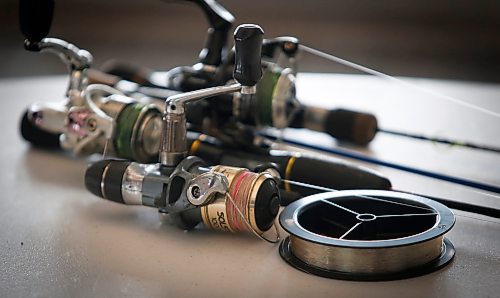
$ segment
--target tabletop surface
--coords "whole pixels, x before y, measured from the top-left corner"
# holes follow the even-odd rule
[[[67,82],[64,76],[0,80],[2,139],[0,185],[2,192],[0,204],[0,294],[5,297],[20,296],[63,297],[72,296],[270,297],[330,297],[334,296],[409,297],[497,297],[500,290],[500,221],[480,215],[456,211],[456,225],[447,235],[457,249],[455,259],[445,268],[424,276],[395,281],[375,282],[359,282],[328,279],[306,274],[291,267],[280,258],[277,246],[266,243],[248,234],[225,234],[201,228],[187,232],[170,225],[152,208],[121,205],[95,197],[84,189],[84,172],[89,162],[100,157],[85,158],[31,148],[19,135],[19,121],[24,110],[30,103],[62,100]],[[298,97],[306,103],[329,107],[339,106],[372,112],[377,116],[381,127],[463,139],[476,142],[499,146],[500,119],[489,114],[468,108],[442,96],[419,89],[423,86],[496,112],[500,112],[500,85],[417,79],[408,79],[413,85],[409,87],[368,76],[303,74],[298,77]],[[498,186],[500,182],[500,155],[463,148],[445,146],[387,135],[379,134],[368,148],[349,148],[385,160]],[[395,188],[498,208],[500,204],[500,198],[494,194],[389,168],[363,163],[389,176]],[[337,147],[336,141],[324,135],[294,130],[285,133],[290,136],[326,146]]]

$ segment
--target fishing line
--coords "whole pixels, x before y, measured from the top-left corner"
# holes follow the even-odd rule
[[[479,191],[478,190],[470,189],[470,191],[475,192],[475,193],[491,197],[498,199],[500,199],[500,196],[493,194],[488,193]]]
[[[102,157],[101,159],[103,160],[107,158],[107,156],[108,146],[110,142],[110,138],[106,138],[105,146],[104,147]]]
[[[290,184],[308,188],[318,190],[329,192],[336,192],[340,191],[340,190],[329,188],[314,185],[300,182],[283,179],[281,179],[282,181]],[[410,207],[433,211],[430,209],[419,206],[413,205],[397,202],[388,201],[383,199],[365,196],[359,195],[355,196],[373,200],[385,202]],[[347,211],[358,214],[357,213],[351,210]],[[325,203],[332,204],[331,202],[327,201]],[[345,209],[345,207],[341,207],[341,209]],[[335,206],[338,207],[340,206]]]
[[[449,207],[450,208],[476,214],[479,214],[495,218],[500,218],[500,210],[498,209],[455,201],[450,200],[406,191],[395,190],[393,191],[398,193],[414,195],[427,198],[433,200]],[[282,181],[290,184],[308,188],[322,191],[331,192],[339,192],[339,190],[328,188],[300,182],[282,179]],[[409,207],[411,207],[428,211],[432,211],[434,210],[419,206],[398,202],[385,200],[383,199],[370,196],[360,195],[354,195],[358,197],[378,201]],[[341,209],[346,209],[345,207],[341,206]],[[356,213],[350,209],[349,212]],[[325,201],[326,203],[331,204],[331,202]]]
[[[279,242],[281,238],[280,235],[279,231],[276,225],[276,223],[273,223],[273,228],[274,226],[276,236],[275,239],[270,239],[266,237],[264,237],[264,233],[260,233],[254,229],[249,221],[238,205],[235,201],[229,191],[226,195],[227,195],[230,202],[237,212],[242,222],[246,225],[247,229],[248,230],[252,232],[256,237],[269,243],[275,244]],[[232,220],[236,221],[235,219]]]
[[[498,118],[500,118],[500,113],[495,112],[454,97],[437,92],[430,89],[421,87],[415,84],[402,80],[386,74],[338,57],[304,45],[300,44],[298,48],[304,51],[331,61],[336,62],[341,64],[358,70],[396,83],[402,86],[410,88],[436,97],[449,102],[466,107],[491,116]]]
[[[471,216],[469,216],[461,214],[456,214],[455,212],[455,216],[463,217],[485,222],[490,223],[496,224],[500,225],[500,222],[495,222],[495,221],[483,219]]]
[[[398,131],[378,128],[378,131],[388,134],[404,137],[421,140],[427,141],[454,146],[463,147],[498,153],[500,153],[500,148],[484,145],[475,144],[470,142],[450,139],[439,137],[429,137],[424,135]]]

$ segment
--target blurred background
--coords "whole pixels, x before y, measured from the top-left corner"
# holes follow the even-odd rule
[[[267,37],[288,35],[297,37],[305,44],[392,75],[452,79],[491,82],[500,82],[500,2],[495,0],[381,0],[377,1],[359,0],[355,1],[335,0],[285,0],[265,1],[219,0],[236,18],[236,24],[252,22],[263,26]],[[135,0],[56,0],[56,7],[50,36],[61,38],[90,51],[95,57],[94,66],[99,67],[107,60],[116,59],[160,70],[166,70],[174,66],[194,64],[205,38],[207,22],[200,9],[193,4],[185,1]],[[23,39],[18,28],[17,11],[17,0],[3,0],[0,4],[0,77],[11,77],[66,73],[65,67],[55,55],[26,52],[23,48]],[[301,71],[324,72],[351,72],[346,68],[342,68],[319,59],[307,58],[299,64]]]

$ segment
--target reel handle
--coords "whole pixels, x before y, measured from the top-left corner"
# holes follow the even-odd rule
[[[93,59],[90,53],[86,50],[82,50],[71,44],[63,40],[55,38],[45,38],[49,33],[53,16],[54,4],[54,0],[20,0],[19,11],[20,30],[26,38],[24,45],[26,50],[33,51],[50,51],[58,54],[65,63],[70,67],[71,73],[75,78],[70,79],[70,86],[67,90],[75,89],[81,91],[82,79],[80,74],[73,74],[74,70],[80,71],[89,68]]]
[[[54,0],[20,0],[19,7],[19,20],[20,28],[22,33],[30,43],[35,43],[39,42],[48,35],[50,29],[53,16],[54,4]]]
[[[19,3],[19,25],[24,36],[31,42],[38,42],[44,38],[49,34],[52,18],[54,11],[54,0],[21,0]]]
[[[238,26],[234,34],[235,46],[235,65],[233,73],[235,80],[243,86],[247,87],[256,85],[262,76],[261,59],[262,41],[264,32],[260,26],[253,24],[245,24]]]

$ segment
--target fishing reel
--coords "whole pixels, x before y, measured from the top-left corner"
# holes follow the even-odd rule
[[[39,103],[31,105],[23,116],[21,123],[21,133],[24,139],[37,146],[48,148],[62,148],[79,155],[87,155],[107,151],[119,157],[132,159],[144,162],[148,162],[156,159],[159,142],[158,128],[161,124],[161,111],[151,102],[140,102],[124,96],[117,90],[105,85],[96,84],[88,85],[87,73],[91,65],[93,59],[90,53],[62,40],[54,38],[46,38],[49,31],[52,18],[54,4],[51,0],[43,1],[22,0],[20,7],[20,21],[21,29],[26,38],[25,48],[30,51],[52,52],[58,55],[69,68],[70,78],[65,100],[58,103]]]
[[[217,166],[207,169],[199,157],[187,157],[187,132],[185,108],[186,103],[218,95],[241,91],[244,94],[251,95],[255,90],[255,86],[261,76],[260,53],[263,31],[258,25],[240,25],[235,32],[235,67],[234,72],[235,84],[199,90],[172,96],[167,99],[164,114],[158,164],[143,164],[121,161],[105,160],[92,164],[87,170],[85,177],[85,186],[93,193],[106,199],[125,204],[140,204],[158,208],[163,212],[168,213],[177,225],[185,229],[192,228],[201,222],[213,229],[228,231],[250,231],[267,240],[262,234],[272,227],[279,210],[280,200],[279,192],[275,178],[269,171],[254,173],[247,169],[224,166]]]
[[[286,36],[263,40],[261,52],[263,62],[264,74],[257,86],[257,92],[254,96],[243,99],[237,92],[232,98],[227,96],[197,102],[190,105],[188,113],[188,120],[196,130],[213,135],[215,131],[224,134],[225,128],[234,126],[235,121],[258,128],[271,127],[282,129],[289,127],[303,128],[326,133],[339,140],[365,146],[374,138],[377,132],[377,119],[371,114],[341,109],[330,110],[302,105],[295,95],[295,76],[297,72],[297,56],[299,52],[300,44],[297,38]],[[121,79],[113,80],[112,84],[123,91],[124,81],[131,81],[144,87],[142,91],[154,97],[154,90],[175,90],[185,92],[225,84],[232,80],[231,72],[234,66],[234,50],[227,49],[226,42],[228,31],[235,18],[215,1],[198,0],[193,2],[202,8],[210,24],[206,43],[200,54],[200,62],[192,66],[181,66],[165,72],[158,72],[122,63],[113,62],[104,67],[104,71]],[[91,76],[97,82],[104,82],[98,78]]]
[[[118,157],[127,158],[144,162],[149,162],[156,159],[159,142],[158,129],[161,125],[161,112],[152,104],[139,103],[127,97],[114,94],[102,97],[102,91],[107,91],[104,86],[96,85],[90,85],[81,92],[86,101],[81,105],[73,105],[70,98],[67,102],[57,104],[45,103],[31,105],[23,117],[21,124],[21,132],[23,137],[34,145],[46,148],[61,148],[77,155],[84,155],[108,153]]]
[[[192,156],[183,160],[174,168],[165,169],[159,164],[143,164],[127,161],[105,160],[92,164],[87,170],[85,176],[85,185],[88,190],[99,197],[119,203],[130,205],[143,205],[157,208],[163,213],[167,213],[174,224],[183,229],[191,229],[200,223],[211,229],[233,232],[246,231],[255,232],[260,235],[271,228],[278,213],[280,204],[280,195],[275,178],[270,172],[255,173],[243,168],[224,166],[216,166],[208,169],[201,159]]]
[[[257,93],[252,97],[241,98],[236,95],[233,100],[233,115],[242,123],[258,127],[273,127],[278,129],[293,128],[304,128],[314,131],[326,133],[339,140],[348,141],[352,143],[365,146],[375,137],[377,130],[377,119],[371,114],[343,109],[336,109],[330,110],[301,104],[296,96],[295,79],[296,81],[295,71],[291,68],[283,68],[273,63],[269,63],[264,71],[263,76],[257,87]]]
[[[295,89],[296,69],[290,67],[286,67],[287,63],[281,63],[284,68],[278,63],[263,60],[263,76],[256,87],[257,93],[251,97],[241,97],[240,93],[235,93],[232,97],[225,95],[188,104],[187,117],[192,129],[209,134],[226,134],[239,123],[259,130],[266,127],[273,127],[279,129],[290,128],[303,128],[326,133],[337,139],[365,146],[375,137],[378,129],[376,117],[371,114],[343,109],[336,109],[330,110],[301,104],[297,98]],[[139,79],[137,74],[148,72],[141,69],[132,70],[129,66],[125,78],[136,79],[134,83],[118,78],[110,80],[111,85],[129,95],[141,94],[151,97],[161,97],[166,92],[173,92],[164,86],[147,83],[140,90],[134,85],[149,79]],[[266,55],[262,54],[262,59],[269,59],[284,51],[286,59],[277,60],[294,60],[298,46],[298,40],[291,37],[280,37],[273,39],[267,39],[267,46],[263,45],[262,50]],[[92,75],[92,79],[96,82],[105,83],[107,82]],[[124,71],[115,70],[110,73],[123,75]],[[234,65],[231,59],[226,59],[228,65]],[[169,84],[168,88],[177,88],[179,87]],[[229,82],[226,77],[221,83]],[[129,89],[130,84],[135,87]]]

